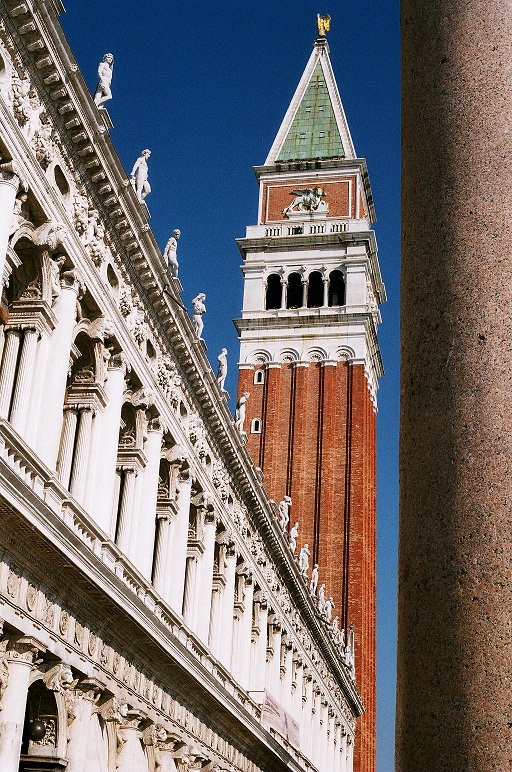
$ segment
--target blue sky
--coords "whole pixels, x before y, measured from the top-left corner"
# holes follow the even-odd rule
[[[349,0],[321,3],[283,1],[239,3],[206,0],[107,3],[96,0],[68,0],[62,23],[85,78],[93,91],[98,63],[106,51],[114,54],[113,100],[106,105],[115,126],[110,135],[128,172],[142,149],[150,147],[149,178],[153,191],[147,200],[151,226],[162,248],[176,226],[183,231],[178,253],[185,305],[202,290],[207,296],[204,335],[212,363],[223,346],[227,347],[230,369],[226,385],[234,401],[236,390],[237,337],[231,320],[239,315],[242,301],[241,259],[234,239],[245,235],[245,226],[256,223],[258,190],[251,166],[263,164],[313,47],[317,11],[332,17],[329,41],[331,58],[357,154],[367,158],[378,221],[376,225],[381,268],[388,294],[379,335],[386,374],[380,383],[378,433],[378,772],[393,771],[394,682],[396,623],[396,552],[398,519],[397,470],[399,366],[398,292],[399,288],[399,3],[395,0]]]

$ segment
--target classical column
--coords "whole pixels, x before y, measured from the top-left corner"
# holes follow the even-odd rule
[[[197,581],[197,569],[198,559],[196,554],[187,556],[186,562],[185,581],[182,612],[185,623],[192,629],[193,625],[194,609],[194,597]]]
[[[0,294],[3,287],[3,277],[5,266],[8,242],[12,227],[15,200],[20,184],[20,179],[15,172],[15,167],[12,162],[8,162],[0,167]]]
[[[238,624],[238,643],[236,651],[236,667],[235,676],[242,687],[248,690],[250,683],[251,647],[252,620],[254,587],[251,572],[247,570],[243,576],[244,586],[243,605],[241,615]],[[233,651],[235,655],[234,647]]]
[[[268,608],[266,599],[260,589],[254,596],[254,609],[255,623],[252,632],[252,648],[250,689],[257,692],[263,692],[265,688],[266,664],[268,623]]]
[[[51,337],[46,373],[42,377],[41,387],[44,391],[44,409],[40,412],[37,438],[34,448],[46,465],[54,469],[57,461],[63,416],[63,408],[67,377],[69,366],[70,352],[76,317],[76,304],[79,287],[79,283],[74,276],[74,272],[69,271],[53,309],[58,323]]]
[[[329,301],[329,285],[330,281],[329,276],[324,276],[322,280],[323,282],[323,306],[327,308]]]
[[[155,546],[155,551],[153,565],[152,583],[158,593],[166,600],[166,588],[168,568],[168,557],[170,546],[170,541],[172,526],[172,515],[167,511],[162,510],[157,512],[157,520]]]
[[[15,376],[21,337],[21,332],[17,329],[10,329],[6,331],[5,336],[6,338],[4,346],[2,362],[0,373],[0,418],[8,419]]]
[[[37,347],[39,335],[35,328],[25,328],[24,334],[13,397],[9,420],[18,433],[25,437],[25,428],[27,424],[29,400],[30,401]]]
[[[119,508],[119,512],[116,536],[116,542],[119,548],[125,555],[128,553],[132,523],[132,518],[137,474],[134,468],[125,468],[123,471],[123,479],[120,492],[121,500]]]
[[[204,550],[200,562],[200,571],[199,586],[196,598],[195,618],[194,629],[199,638],[207,645],[208,641],[211,612],[215,543],[216,533],[216,518],[213,511],[207,510],[204,514],[203,541]]]
[[[305,671],[303,677],[302,712],[302,721],[300,722],[301,740],[301,749],[308,758],[311,758],[312,750],[312,734],[313,712],[313,681],[310,671]]]
[[[234,544],[230,543],[227,548],[225,562],[225,575],[226,583],[222,593],[221,626],[221,633],[218,650],[218,658],[225,667],[229,669],[231,658],[232,647],[233,625],[234,593],[235,587],[236,555]]]
[[[212,595],[210,615],[210,621],[208,642],[208,646],[211,652],[215,656],[217,656],[219,632],[221,619],[221,605],[222,591],[224,584],[224,578],[219,574],[214,577],[212,588]]]
[[[280,700],[281,694],[281,674],[280,670],[281,664],[281,646],[282,630],[280,621],[274,614],[269,620],[269,645],[267,651],[267,665],[266,688],[276,699]]]
[[[184,590],[186,561],[191,490],[192,481],[187,470],[183,470],[178,481],[177,515],[174,524],[171,551],[172,580],[169,589],[169,603],[177,613],[182,614]]]
[[[458,2],[403,0],[401,4],[403,42],[402,302],[402,382],[400,456],[400,532],[396,766],[398,772],[507,770],[512,760],[512,688],[510,562],[512,543],[512,413],[510,406],[512,367],[511,261],[512,247],[512,155],[509,148],[512,125],[512,16],[510,4],[495,0],[469,0]]]
[[[281,703],[285,709],[291,713],[292,711],[292,672],[293,650],[292,644],[288,641],[287,636],[283,636],[281,651],[281,664],[280,668],[281,684]]]
[[[85,772],[87,759],[90,752],[89,737],[92,713],[98,697],[104,687],[104,685],[94,679],[86,679],[80,683],[71,695],[74,699],[73,711],[74,717],[68,729],[69,738],[66,755],[68,762],[65,772]]]
[[[308,281],[308,278],[302,278],[302,306],[307,308]]]
[[[68,488],[70,480],[71,470],[78,418],[78,413],[76,406],[66,405],[64,408],[64,413],[62,433],[56,471],[60,481],[64,487]]]
[[[298,653],[294,652],[292,666],[292,711],[291,711],[299,726],[302,720],[302,707],[303,685],[303,663]]]
[[[287,304],[287,300],[288,282],[283,279],[282,282],[282,290],[281,305],[281,309],[286,309]]]
[[[112,357],[109,362],[107,379],[105,387],[107,402],[105,409],[101,417],[101,451],[98,455],[96,463],[97,468],[94,487],[93,504],[90,509],[92,516],[99,526],[112,537],[112,502],[114,498],[118,445],[121,414],[125,385],[126,363],[123,354],[117,354]]]
[[[27,699],[31,669],[38,651],[46,649],[32,638],[21,638],[9,643],[6,652],[6,659],[9,671],[7,684],[1,699],[0,726],[0,771],[5,772],[18,772]]]
[[[154,551],[159,472],[163,430],[158,419],[153,419],[149,425],[146,440],[144,446],[144,453],[147,459],[147,463],[142,473],[140,482],[141,488],[140,504],[134,517],[130,554],[135,565],[144,577],[150,581]]]
[[[80,409],[76,444],[71,474],[70,491],[71,495],[81,504],[83,503],[86,487],[89,462],[92,428],[94,413],[91,407],[85,406]]]

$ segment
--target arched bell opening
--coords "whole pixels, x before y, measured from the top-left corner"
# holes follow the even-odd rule
[[[324,304],[323,297],[323,278],[321,272],[315,271],[308,276],[308,287],[307,302],[308,308],[315,308],[320,307]]]
[[[287,309],[293,309],[302,307],[303,303],[302,276],[298,273],[291,273],[288,278],[287,301]]]
[[[265,306],[266,310],[273,310],[280,309],[282,304],[282,284],[280,275],[276,274],[272,274],[268,276],[267,283]]]
[[[328,301],[329,307],[341,306],[345,305],[345,283],[343,273],[338,270],[333,270],[329,276],[329,296]]]

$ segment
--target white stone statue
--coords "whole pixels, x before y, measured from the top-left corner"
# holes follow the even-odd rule
[[[239,398],[236,404],[235,413],[235,426],[238,431],[241,435],[245,435],[244,429],[244,425],[246,414],[246,404],[250,396],[250,392],[243,392]]]
[[[181,235],[181,231],[179,229],[175,229],[172,236],[168,241],[165,248],[163,257],[166,259],[170,275],[176,278],[178,277],[178,268],[179,266],[177,258],[177,251],[178,241]]]
[[[28,101],[26,104],[26,111],[28,115],[28,119],[25,127],[26,137],[29,145],[39,132],[43,124],[41,118],[45,111],[45,107],[41,103],[36,93],[31,91]]]
[[[335,607],[335,605],[332,597],[329,597],[325,602],[323,612],[326,622],[330,625],[332,618],[332,612]]]
[[[224,386],[227,375],[228,370],[227,361],[227,348],[222,348],[221,352],[217,358],[219,364],[218,365],[217,375],[216,377],[217,383],[221,392],[225,392]]]
[[[310,591],[313,596],[316,596],[318,584],[319,576],[319,571],[318,564],[315,564],[312,570],[311,578],[310,583]]]
[[[113,73],[114,58],[111,53],[104,54],[104,56],[98,67],[98,76],[99,80],[94,95],[94,101],[98,108],[101,108],[106,101],[112,99],[111,85]]]
[[[317,608],[320,615],[323,615],[326,600],[325,599],[325,583],[320,585],[318,590],[317,601]]]
[[[199,293],[192,301],[193,311],[192,322],[197,339],[202,339],[202,334],[204,327],[202,316],[206,313],[206,308],[204,302],[207,296],[203,293]]]
[[[130,175],[130,182],[136,193],[137,197],[140,202],[142,202],[152,190],[148,181],[148,167],[147,160],[150,156],[152,152],[148,149],[144,149],[134,165]]]
[[[297,544],[299,525],[296,521],[290,530],[289,538],[290,542],[290,548],[293,554],[295,554]]]
[[[288,496],[284,496],[278,506],[278,510],[280,519],[279,524],[283,531],[286,530],[289,520],[289,509],[292,505],[292,499]]]
[[[324,189],[320,187],[316,187],[312,189],[307,189],[293,190],[292,193],[295,197],[293,201],[283,210],[283,215],[288,216],[292,213],[299,212],[321,212],[328,213],[328,204],[322,200],[326,194]]]
[[[55,302],[56,298],[60,295],[61,289],[61,285],[60,281],[61,273],[63,267],[66,259],[64,255],[60,254],[61,255],[51,256],[49,264],[50,266],[51,276],[52,304]]]
[[[24,191],[20,191],[15,200],[13,210],[13,217],[11,226],[9,236],[16,232],[23,222],[27,222],[29,220],[28,201],[28,194]]]
[[[309,560],[310,554],[309,547],[306,542],[301,549],[299,553],[298,563],[300,572],[302,576],[307,577],[307,573],[309,566]]]
[[[98,220],[99,216],[98,211],[94,209],[90,209],[88,213],[88,222],[84,233],[83,242],[86,247],[92,241],[96,235],[98,224]]]

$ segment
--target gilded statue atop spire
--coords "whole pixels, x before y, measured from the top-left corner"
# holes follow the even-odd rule
[[[318,37],[325,37],[327,32],[330,30],[330,22],[331,18],[330,15],[322,16],[319,14],[317,14],[317,21]]]

